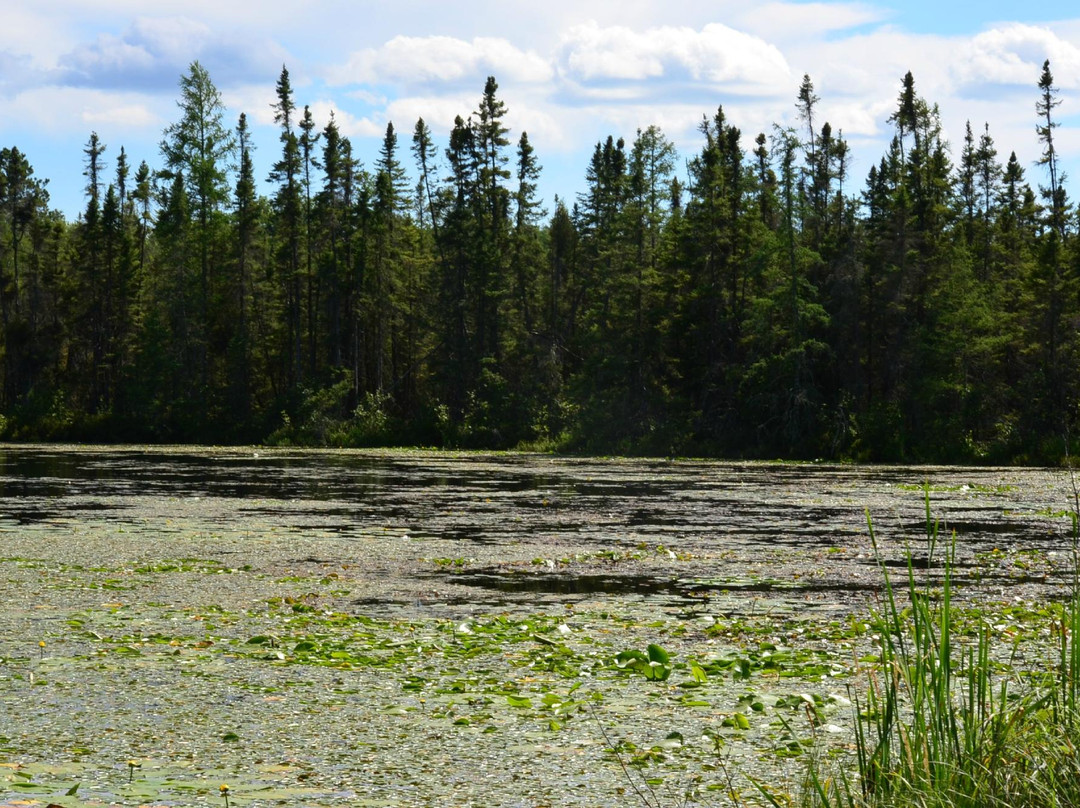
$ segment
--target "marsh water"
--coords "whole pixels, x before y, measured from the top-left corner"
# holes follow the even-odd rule
[[[549,456],[229,449],[8,447],[0,449],[0,528],[102,523],[112,526],[195,525],[238,540],[267,533],[304,538],[305,560],[331,562],[368,555],[401,561],[384,571],[410,579],[411,585],[388,590],[375,587],[359,604],[376,609],[436,602],[492,605],[560,599],[638,598],[668,603],[742,593],[798,591],[828,602],[878,584],[866,570],[876,565],[866,517],[873,519],[888,564],[934,565],[926,538],[926,490],[941,539],[956,537],[958,570],[973,569],[981,581],[1017,585],[1054,582],[1037,562],[1001,570],[979,561],[996,557],[1050,558],[1070,550],[1073,480],[1067,472],[1051,469],[924,467],[553,458]],[[386,552],[387,543],[410,550]],[[624,563],[648,557],[649,565]]]
[[[1076,492],[1070,473],[1053,469],[898,467],[564,458],[530,455],[120,447],[2,446],[0,458],[0,807],[27,798],[78,808],[108,804],[220,804],[219,783],[228,783],[237,806],[592,806],[625,801],[637,777],[670,789],[663,804],[718,804],[731,787],[758,794],[742,774],[795,790],[804,770],[792,751],[793,702],[813,698],[842,757],[853,723],[845,694],[863,682],[858,663],[873,643],[865,617],[880,594],[884,569],[936,583],[946,552],[955,552],[956,598],[999,612],[1008,665],[1045,666],[1035,646],[1017,647],[1017,636],[1039,636],[1043,603],[1068,593],[1075,564],[1071,511]],[[619,653],[654,644],[671,653],[672,680],[653,683],[617,664]],[[717,768],[715,739],[723,736],[731,780]],[[694,660],[710,669],[706,681],[685,681]],[[938,538],[927,539],[927,497]]]

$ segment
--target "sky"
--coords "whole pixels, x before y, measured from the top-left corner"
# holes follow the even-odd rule
[[[366,167],[374,163],[388,121],[399,132],[400,158],[411,168],[410,137],[418,116],[424,118],[442,148],[455,118],[476,111],[487,75],[496,77],[513,143],[525,130],[544,169],[540,189],[549,204],[556,195],[571,202],[584,190],[586,165],[596,143],[610,135],[632,142],[637,131],[656,124],[680,150],[680,173],[701,144],[699,124],[722,104],[728,121],[742,130],[748,149],[758,132],[772,133],[775,126],[799,126],[794,103],[804,73],[810,75],[820,101],[816,118],[842,132],[854,151],[853,176],[859,185],[885,152],[902,76],[911,70],[918,94],[938,107],[954,156],[959,154],[968,120],[978,136],[988,123],[1002,162],[1015,150],[1033,186],[1044,181],[1035,131],[1037,84],[1044,60],[1049,59],[1061,100],[1055,141],[1065,169],[1080,178],[1080,6],[1055,0],[1038,4],[879,0],[875,2],[703,0],[542,0],[457,0],[453,2],[334,0],[235,2],[220,0],[0,0],[0,146],[15,146],[26,154],[38,177],[48,178],[51,204],[73,220],[85,206],[84,149],[92,131],[106,144],[105,165],[108,176],[123,145],[130,163],[161,167],[160,145],[164,129],[178,118],[178,82],[194,60],[206,68],[223,97],[230,127],[245,112],[256,136],[255,169],[264,179],[280,151],[271,106],[282,65],[288,67],[297,106],[309,105],[319,128],[333,115]]]

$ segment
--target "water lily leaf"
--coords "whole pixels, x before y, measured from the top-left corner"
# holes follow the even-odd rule
[[[670,676],[671,668],[663,663],[654,661],[648,663],[648,665],[643,667],[643,671],[648,679],[654,681],[664,681]]]
[[[659,747],[666,750],[671,750],[681,748],[684,743],[684,739],[681,733],[676,731],[668,734],[665,739],[658,744]]]
[[[527,697],[516,696],[509,693],[506,697],[509,705],[516,708],[531,708],[531,699]]]

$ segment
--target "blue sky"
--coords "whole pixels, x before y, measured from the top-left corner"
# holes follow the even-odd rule
[[[776,124],[795,125],[794,99],[803,74],[810,73],[821,101],[819,119],[842,131],[855,150],[854,175],[860,182],[883,152],[891,130],[887,124],[904,72],[912,70],[919,94],[938,106],[955,154],[969,119],[978,134],[988,122],[1002,161],[1015,149],[1033,184],[1042,181],[1033,117],[1040,66],[1049,57],[1062,97],[1058,146],[1067,168],[1080,163],[1080,11],[1066,3],[820,2],[702,0],[547,0],[540,4],[505,0],[459,0],[455,3],[378,0],[236,3],[225,0],[38,0],[0,0],[0,103],[0,145],[14,145],[27,154],[38,176],[49,178],[53,205],[73,218],[83,207],[83,148],[92,130],[105,142],[108,169],[123,145],[133,166],[144,160],[157,168],[162,130],[177,117],[177,80],[194,59],[204,65],[223,94],[230,124],[244,111],[256,130],[256,170],[265,177],[278,150],[270,106],[282,63],[290,70],[297,103],[310,105],[321,127],[331,110],[366,165],[372,164],[388,120],[401,134],[402,159],[409,163],[408,139],[417,117],[423,115],[441,146],[455,116],[474,111],[487,75],[496,75],[514,139],[526,129],[544,167],[542,193],[571,199],[583,189],[586,162],[594,144],[609,134],[632,140],[637,129],[656,123],[688,158],[699,147],[697,125],[720,104],[749,140]]]

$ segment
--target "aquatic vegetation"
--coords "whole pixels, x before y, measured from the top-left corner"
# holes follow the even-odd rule
[[[1080,760],[1072,739],[1080,725],[1080,588],[1075,577],[1070,599],[1051,611],[1049,624],[1057,643],[1056,657],[1043,673],[996,661],[991,630],[984,619],[972,642],[962,645],[952,601],[955,537],[945,551],[940,589],[919,581],[909,562],[905,589],[897,591],[885,566],[883,608],[872,616],[880,653],[864,671],[869,681],[865,692],[854,691],[857,769],[854,777],[844,766],[826,765],[819,756],[810,760],[803,799],[805,805],[839,808],[866,806],[1074,806],[1080,799]],[[931,520],[927,489],[927,543],[931,557],[937,541],[937,523]],[[771,791],[760,790],[774,807],[782,804]],[[868,530],[877,549],[873,525],[868,516]],[[1077,514],[1073,515],[1073,533],[1077,540]],[[907,605],[902,608],[900,594],[906,595]],[[1017,663],[1015,644],[1011,659]]]
[[[657,644],[649,644],[645,652],[634,650],[623,651],[616,655],[615,660],[617,668],[632,670],[644,676],[647,680],[662,682],[668,679],[672,670],[668,653]]]
[[[244,457],[214,482],[220,496],[137,499],[138,489],[117,487],[114,506],[89,511],[57,504],[38,523],[30,513],[9,531],[0,576],[13,593],[0,644],[0,695],[9,706],[0,743],[0,793],[77,808],[106,804],[224,804],[218,783],[229,783],[229,805],[542,803],[576,807],[640,801],[617,757],[653,805],[768,803],[753,777],[783,806],[799,803],[801,773],[812,765],[825,791],[847,780],[855,805],[865,805],[856,752],[859,730],[874,748],[885,695],[869,706],[867,690],[903,665],[880,648],[890,626],[882,574],[913,575],[921,600],[896,587],[896,617],[908,632],[924,602],[936,637],[946,590],[942,548],[908,547],[923,515],[897,483],[913,476],[902,470],[843,471],[715,464],[641,464],[413,454],[401,457],[279,458],[271,476]],[[981,635],[988,638],[987,670],[998,709],[1001,680],[1007,680],[1006,708],[1051,685],[1043,654],[1069,632],[1067,523],[1035,513],[1057,498],[1025,481],[1022,492],[975,489],[996,477],[968,470],[942,472],[932,481],[945,487],[971,480],[969,490],[934,491],[934,507],[962,528],[948,585],[953,689],[960,689]],[[861,515],[864,489],[891,531],[874,556]],[[1056,703],[1050,699],[1016,721],[1035,728]],[[900,691],[894,726],[909,712],[910,696]],[[96,498],[114,482],[88,479]],[[372,462],[389,483],[365,476]],[[236,507],[244,485],[257,494]]]

